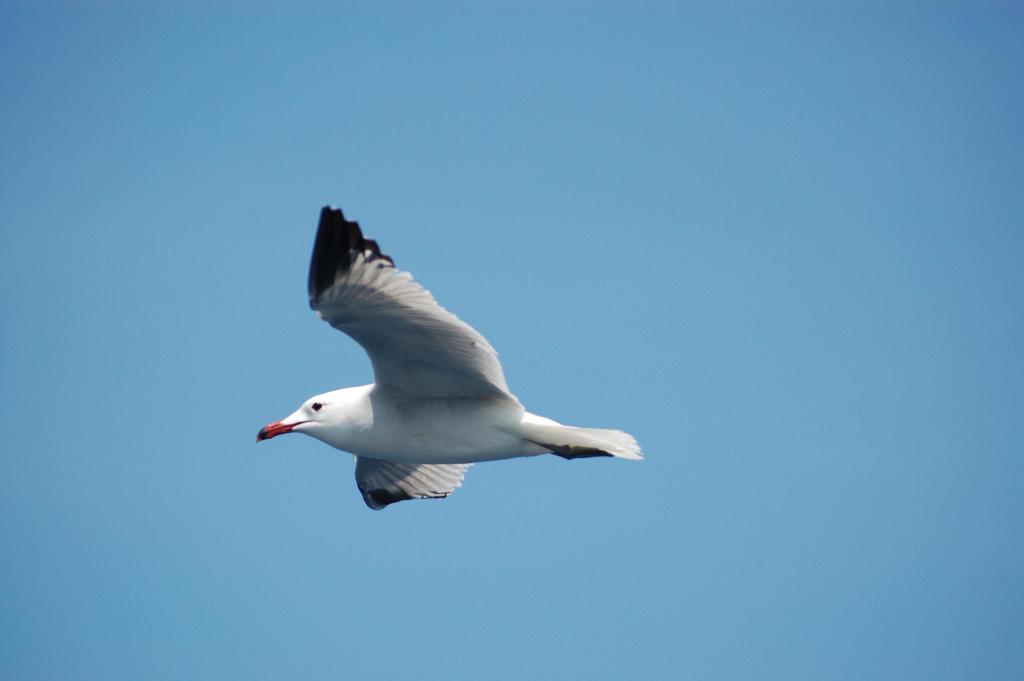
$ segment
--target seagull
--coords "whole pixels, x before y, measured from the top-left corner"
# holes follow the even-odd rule
[[[360,344],[367,353],[373,366],[374,384],[339,389],[310,397],[294,413],[259,430],[257,442],[288,433],[303,433],[355,456],[355,481],[366,505],[376,510],[403,500],[444,498],[460,487],[467,468],[477,462],[551,454],[567,459],[606,457],[637,460],[644,458],[636,439],[621,430],[572,427],[526,411],[509,389],[496,351],[482,335],[438,304],[431,294],[383,253],[375,241],[364,237],[358,223],[347,220],[341,210],[328,206],[322,209],[313,249],[308,281],[309,304],[319,317]]]

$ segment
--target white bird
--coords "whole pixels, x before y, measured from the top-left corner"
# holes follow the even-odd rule
[[[636,460],[644,458],[634,437],[620,430],[570,427],[526,411],[507,386],[496,352],[482,335],[442,307],[408,273],[397,269],[389,256],[383,255],[375,241],[364,238],[357,222],[347,221],[341,211],[327,206],[322,210],[313,251],[308,282],[310,305],[318,316],[359,343],[368,354],[374,369],[374,384],[335,390],[309,398],[294,413],[259,430],[258,442],[291,432],[304,433],[356,456],[355,479],[366,504],[376,510],[403,499],[444,498],[460,486],[465,472],[471,463],[552,453],[567,459],[607,456]]]

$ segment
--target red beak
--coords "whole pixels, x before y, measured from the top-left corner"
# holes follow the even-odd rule
[[[306,421],[289,424],[284,424],[280,422],[276,422],[269,424],[261,429],[257,436],[257,441],[265,440],[290,432],[298,425]]]

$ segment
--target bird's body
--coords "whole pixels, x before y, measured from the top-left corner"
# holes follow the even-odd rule
[[[310,305],[321,317],[359,342],[367,351],[374,366],[375,384],[335,390],[310,398],[291,415],[260,430],[259,441],[289,432],[302,432],[356,456],[356,481],[367,504],[376,509],[404,499],[445,497],[459,486],[469,463],[553,453],[568,459],[604,456],[632,459],[643,458],[635,439],[622,431],[564,426],[552,420],[527,412],[508,388],[496,353],[481,335],[443,308],[406,273],[396,269],[388,256],[382,255],[376,243],[363,237],[357,224],[346,220],[339,210],[325,208],[321,215],[309,276]]]
[[[525,412],[517,402],[496,398],[391,398],[375,390],[373,384],[337,390],[312,398],[322,404],[321,413],[336,411],[340,417],[309,433],[331,446],[358,455],[387,461],[430,464],[472,463],[545,453],[549,451],[526,440],[523,423],[541,418]]]

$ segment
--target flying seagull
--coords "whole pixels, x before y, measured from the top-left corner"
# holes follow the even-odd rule
[[[570,427],[528,412],[508,389],[496,351],[481,334],[442,307],[370,239],[365,239],[357,222],[347,221],[341,210],[323,207],[314,245],[308,281],[309,303],[318,316],[359,343],[368,354],[374,369],[374,384],[340,389],[310,397],[294,413],[259,430],[257,442],[291,432],[304,433],[356,456],[355,479],[366,505],[377,510],[402,500],[446,497],[459,487],[469,465],[478,462],[552,453],[566,459],[608,456],[636,460],[644,458],[634,437],[620,430]]]

